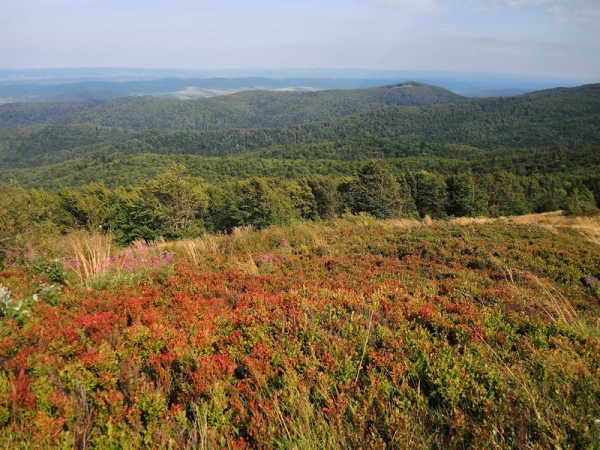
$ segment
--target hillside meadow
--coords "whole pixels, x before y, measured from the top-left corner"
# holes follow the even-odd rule
[[[600,215],[567,216],[549,214],[495,219],[416,220],[412,219],[377,220],[365,215],[348,215],[327,221],[299,222],[257,230],[240,226],[228,234],[210,234],[174,242],[136,240],[128,246],[116,247],[110,235],[75,230],[59,239],[8,253],[0,277],[0,440],[5,448],[436,448],[597,449],[600,445]]]
[[[243,448],[600,449],[600,269],[599,84],[543,91],[520,96],[469,100],[433,86],[412,82],[378,88],[298,93],[247,92],[203,100],[133,98],[2,105],[0,112],[0,441],[4,448],[149,449]]]

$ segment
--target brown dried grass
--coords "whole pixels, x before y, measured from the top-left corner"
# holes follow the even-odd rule
[[[75,271],[80,281],[84,282],[92,276],[102,272],[111,256],[112,244],[112,235],[95,232],[90,233],[81,231],[71,234],[65,238],[66,243],[71,249],[77,259],[78,263]]]
[[[220,250],[219,236],[208,234],[204,234],[203,236],[193,239],[184,239],[174,242],[173,246],[181,249],[189,261],[196,265],[198,265],[203,254],[217,254]]]
[[[579,216],[566,216],[560,211],[546,213],[494,218],[472,218],[464,217],[453,219],[451,222],[458,225],[483,224],[492,223],[503,223],[519,225],[531,225],[543,227],[551,230],[572,229],[580,233],[584,239],[593,244],[600,245],[600,214],[597,213]]]

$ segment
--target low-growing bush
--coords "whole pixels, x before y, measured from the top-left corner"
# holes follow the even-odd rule
[[[598,330],[600,306],[594,293],[600,250],[574,234],[529,225],[398,222],[349,217],[325,224],[296,223],[286,227],[249,230],[174,243],[136,242],[127,248],[113,248],[88,276],[80,266],[81,284],[42,284],[38,275],[17,266],[0,272],[3,312],[0,325],[0,441],[16,447],[289,448],[593,448],[598,444],[600,341]],[[15,316],[16,298],[32,302],[29,317]],[[67,274],[79,270],[67,265]]]

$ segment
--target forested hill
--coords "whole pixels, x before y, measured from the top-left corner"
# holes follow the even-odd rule
[[[128,97],[111,100],[95,100],[63,101],[39,103],[12,103],[0,104],[0,132],[23,127],[54,121],[63,116],[76,113],[94,108],[105,106],[111,106],[117,104],[137,100],[133,97]]]
[[[38,126],[0,133],[0,169],[37,166],[65,161],[71,158],[118,152],[129,153],[182,153],[206,156],[229,156],[274,146],[289,146],[286,151],[295,152],[293,146],[303,143],[341,140],[349,137],[369,135],[396,140],[467,145],[483,149],[500,148],[538,148],[600,144],[600,85],[588,85],[576,88],[548,90],[516,97],[469,100],[448,104],[417,107],[388,107],[330,121],[275,128],[229,129],[213,131],[178,131],[168,130],[130,131],[87,124]],[[128,102],[123,107],[136,105]],[[278,158],[287,156],[279,153]]]
[[[105,126],[134,129],[214,130],[228,128],[278,127],[333,119],[375,109],[391,106],[414,106],[457,102],[464,98],[445,89],[417,82],[408,82],[376,88],[335,90],[311,92],[278,92],[259,90],[241,92],[229,95],[195,100],[163,99],[152,97],[126,98],[117,100],[45,103],[39,104],[14,104],[0,105],[0,131],[22,126],[46,123],[64,124],[87,123]]]

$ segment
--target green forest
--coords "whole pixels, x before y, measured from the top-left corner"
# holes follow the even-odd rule
[[[464,98],[445,89],[416,82],[408,82],[393,85],[364,89],[342,89],[311,92],[276,92],[264,90],[253,90],[184,102],[176,99],[160,99],[151,96],[129,97],[107,100],[70,101],[39,103],[19,103],[0,105],[0,131],[43,123],[77,124],[86,123],[110,127],[133,129],[212,130],[230,128],[277,127],[333,119],[375,109],[392,106],[417,106],[446,103],[464,100]]]
[[[600,191],[600,177],[552,174],[518,175],[505,170],[481,174],[469,170],[449,175],[423,170],[404,170],[400,164],[395,173],[379,160],[374,159],[361,164],[352,173],[350,165],[301,165],[298,171],[291,165],[269,164],[270,160],[260,160],[261,166],[239,164],[245,160],[226,160],[228,174],[222,181],[206,182],[201,178],[187,175],[184,165],[156,166],[157,174],[137,187],[108,187],[102,180],[78,188],[59,186],[53,190],[25,189],[13,183],[4,184],[0,215],[2,222],[1,235],[22,246],[29,236],[20,234],[24,229],[40,227],[52,229],[58,234],[77,228],[112,231],[121,245],[137,239],[153,240],[161,236],[168,239],[197,236],[203,232],[229,232],[235,227],[252,226],[258,229],[277,224],[288,224],[295,220],[326,220],[346,213],[370,215],[377,218],[424,217],[439,218],[468,216],[472,217],[514,215],[562,210],[567,214],[579,214],[596,210]],[[132,167],[130,174],[135,173],[135,160],[128,160],[121,165],[122,174]],[[222,161],[209,160],[204,170],[218,169]],[[285,170],[297,176],[286,179],[274,176]]]
[[[537,92],[521,96],[468,100],[437,87],[411,82],[377,88],[297,93],[255,91],[192,101],[147,98],[35,104],[0,105],[4,132],[0,134],[0,179],[4,184],[3,217],[8,217],[25,205],[41,201],[38,220],[62,233],[71,228],[112,230],[122,245],[137,239],[189,237],[204,232],[227,232],[238,226],[264,227],[299,220],[323,220],[346,213],[372,215],[377,218],[416,217],[502,216],[562,210],[571,215],[595,210],[600,202],[600,85]],[[17,240],[19,227],[4,219],[3,235]]]

